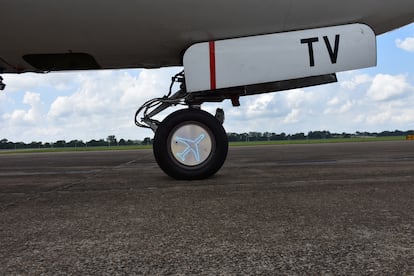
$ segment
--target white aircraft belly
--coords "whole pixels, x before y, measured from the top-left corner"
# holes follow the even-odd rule
[[[321,27],[352,23],[363,23],[369,25],[378,34],[409,23],[414,20],[414,0],[383,1],[380,5],[377,0],[284,0],[203,0],[153,0],[149,1],[135,0],[119,0],[115,1],[101,0],[59,0],[0,0],[0,23],[2,27],[0,49],[0,65],[4,72],[37,71],[21,58],[27,54],[64,53],[86,53],[92,55],[102,68],[156,67],[178,65],[182,64],[181,56],[188,47],[198,42]]]

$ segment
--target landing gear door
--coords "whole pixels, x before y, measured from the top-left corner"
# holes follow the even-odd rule
[[[184,53],[184,67],[186,78],[186,87],[188,92],[202,91],[287,80],[295,79],[369,67],[376,65],[376,36],[369,26],[361,24],[346,25],[315,29],[256,36],[200,43],[193,45]]]

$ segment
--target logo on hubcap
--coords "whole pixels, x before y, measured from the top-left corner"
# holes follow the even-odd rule
[[[200,163],[200,158],[199,145],[201,141],[205,138],[205,134],[201,133],[195,140],[180,137],[176,136],[176,141],[184,144],[187,147],[181,152],[175,154],[180,158],[182,162],[185,162],[187,155],[192,152],[196,161]]]

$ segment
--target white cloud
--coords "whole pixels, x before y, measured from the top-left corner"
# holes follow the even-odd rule
[[[414,37],[409,37],[402,40],[403,39],[397,39],[396,42],[397,47],[406,51],[410,52],[414,52]]]
[[[340,81],[340,86],[350,90],[354,90],[354,89],[363,84],[364,84],[368,83],[372,81],[372,77],[366,74],[359,74],[354,76],[349,80],[345,80],[341,82]]]
[[[284,118],[283,122],[286,124],[297,123],[301,114],[301,110],[295,108]]]
[[[302,89],[296,89],[291,91],[284,93],[287,103],[290,108],[298,108],[305,103],[309,103],[313,100],[316,95],[312,95],[312,93],[307,93]]]
[[[339,108],[339,113],[345,113],[351,110],[351,108],[355,105],[349,100]]]
[[[397,75],[397,76],[382,74],[377,74],[373,80],[370,87],[367,92],[368,97],[375,101],[385,101],[398,98],[399,97],[403,97],[407,92],[412,90],[412,86],[406,81],[406,76],[402,75]]]
[[[8,106],[12,104],[12,101],[10,97],[9,97],[4,93],[0,93],[0,114],[5,113],[6,111],[6,106]]]
[[[173,74],[178,72],[179,69],[175,69],[173,73],[170,69],[168,72],[160,70],[142,70],[138,77],[124,74],[120,80],[119,87],[122,92],[122,96],[120,100],[123,105],[131,105],[136,106],[141,103],[149,99],[157,97],[161,97],[168,93],[168,82]]]
[[[257,95],[249,97],[247,101],[242,103],[241,109],[243,109],[242,114],[243,112],[242,120],[254,120],[258,118],[266,118],[273,117],[273,118],[282,116],[289,112],[282,104],[285,101],[281,100],[280,94],[272,93]]]
[[[35,124],[42,120],[42,107],[43,105],[40,99],[40,94],[30,92],[26,92],[23,99],[23,103],[30,106],[30,110],[15,110],[11,113],[6,113],[3,115],[3,119],[8,122],[12,125],[22,125],[26,126],[28,124]]]
[[[12,74],[5,74],[4,78],[7,85],[6,90],[7,93],[11,93],[19,91],[36,91],[40,89],[44,89],[45,87],[52,88],[56,91],[60,91],[68,89],[74,84],[74,77],[80,73],[76,72],[55,72],[53,73],[43,74],[29,73],[25,73],[20,75]]]
[[[326,105],[330,106],[334,106],[340,103],[340,101],[339,97],[334,97],[326,103],[328,104]]]
[[[406,108],[407,109],[400,110],[393,107],[381,106],[376,111],[369,114],[363,119],[363,122],[370,126],[386,125],[389,126],[386,130],[403,129],[412,129],[414,126],[414,110]],[[405,125],[405,128],[401,127]]]

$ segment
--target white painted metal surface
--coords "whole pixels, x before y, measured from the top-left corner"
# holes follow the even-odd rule
[[[414,0],[249,0],[170,0],[139,1],[135,0],[35,0],[0,0],[0,67],[5,73],[37,71],[21,57],[28,54],[83,53],[93,56],[102,68],[154,67],[178,65],[182,65],[182,52],[193,44],[200,42],[316,28],[355,23],[363,23],[371,27],[377,35],[402,26],[414,21]]]
[[[257,36],[225,40],[195,44],[186,51],[184,57],[184,64],[187,90],[191,92],[278,81],[313,76],[369,67],[376,65],[376,38],[374,32],[367,26],[360,23],[340,26]]]

